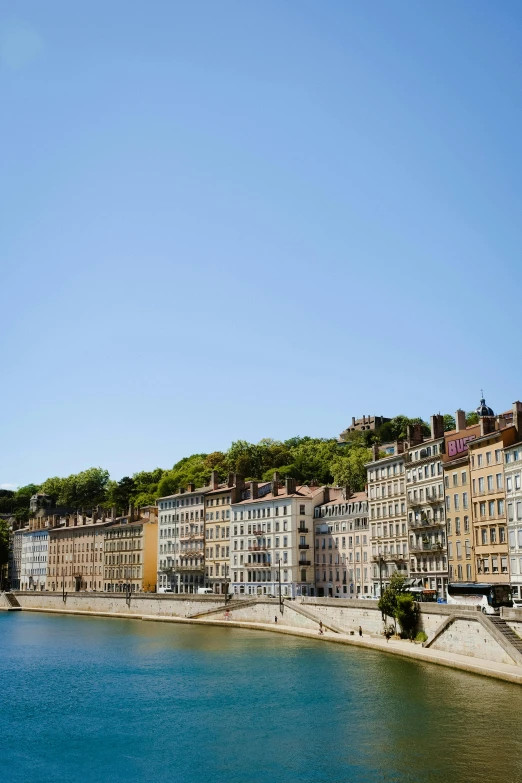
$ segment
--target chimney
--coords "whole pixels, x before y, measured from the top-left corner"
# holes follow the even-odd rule
[[[195,491],[195,484],[192,482],[187,485],[187,491],[192,493],[193,492]]]
[[[326,486],[325,485],[324,490],[323,503],[328,503],[330,499],[330,487]]]
[[[131,503],[129,506],[128,514],[129,520],[129,522],[133,522],[134,520],[134,505]]]
[[[213,490],[217,490],[219,486],[219,482],[218,473],[215,469],[211,471],[210,485],[212,489]]]
[[[257,499],[258,497],[258,482],[256,481],[250,481],[250,487],[251,499]]]
[[[379,445],[375,443],[372,446],[372,457],[373,461],[378,461],[379,457]]]
[[[436,414],[431,416],[430,422],[431,426],[431,439],[437,439],[443,437],[444,433],[444,419],[442,414]]]
[[[233,487],[236,483],[236,478],[234,473],[229,471],[228,476],[228,480],[227,485],[229,488]]]
[[[363,423],[365,426],[366,422],[366,417],[367,416],[363,415]]]
[[[278,494],[279,484],[280,477],[278,472],[274,472],[273,476],[272,485],[272,494],[275,498]]]
[[[417,423],[412,425],[411,424],[407,425],[407,433],[406,437],[408,441],[410,446],[417,445],[423,441],[422,425]]]
[[[290,495],[295,493],[296,489],[296,480],[292,478],[287,478],[285,481],[285,490],[287,495]]]
[[[355,426],[356,421],[355,416],[352,416],[352,426]]]
[[[480,435],[483,436],[491,433],[495,431],[495,417],[488,416],[484,416],[480,418]]]
[[[466,429],[466,415],[464,410],[458,409],[455,414],[456,430],[459,432]]]
[[[497,416],[497,425],[498,430],[502,430],[506,428],[507,424],[506,418],[504,414],[501,414]]]
[[[517,436],[520,440],[522,437],[522,402],[517,401],[513,403],[513,423],[516,429]]]
[[[351,496],[351,488],[349,484],[346,484],[344,490],[344,494],[345,500],[349,500]]]

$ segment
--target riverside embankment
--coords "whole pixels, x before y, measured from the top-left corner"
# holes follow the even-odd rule
[[[365,647],[522,684],[522,642],[511,631],[522,632],[522,619],[514,609],[506,614],[507,623],[495,622],[478,612],[465,612],[443,605],[420,605],[419,628],[429,637],[424,646],[395,638],[387,642],[382,635],[382,618],[375,601],[308,598],[284,602],[282,615],[278,600],[248,596],[236,597],[225,605],[222,596],[191,595],[185,596],[149,594],[131,595],[130,599],[123,594],[75,593],[63,596],[57,593],[15,592],[15,596],[22,609],[27,611],[129,618],[154,621],[247,628],[313,638],[318,640]],[[319,635],[320,622],[325,632]]]

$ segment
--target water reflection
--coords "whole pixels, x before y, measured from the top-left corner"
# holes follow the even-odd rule
[[[517,686],[369,651],[259,632],[135,621],[22,614],[0,614],[3,708],[0,719],[0,754],[8,783],[43,783],[82,778],[82,783],[148,783],[152,781],[251,783],[370,783],[388,781],[440,783],[476,781],[509,783],[522,780],[522,746],[516,726],[522,705],[522,690]],[[12,742],[14,732],[25,741]]]

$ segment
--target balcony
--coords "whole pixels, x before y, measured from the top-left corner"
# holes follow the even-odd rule
[[[311,565],[311,561],[309,560],[300,560],[297,564],[301,567],[306,567]]]
[[[266,535],[266,531],[264,531],[260,528],[258,528],[254,527],[252,530],[252,535],[258,536],[262,535]]]
[[[407,522],[410,529],[435,528],[438,527],[445,526],[445,520],[434,520],[430,518],[428,519],[423,519],[416,521]]]
[[[308,550],[309,548],[309,544],[303,543],[299,543],[298,547],[300,551],[301,550]]]
[[[407,556],[401,553],[394,554],[386,552],[381,555],[372,555],[371,561],[378,563],[380,559],[383,562],[401,562],[406,560]]]
[[[205,570],[203,562],[197,565],[181,565],[172,570],[178,573],[194,573],[203,574]]]
[[[410,553],[422,553],[441,554],[445,553],[446,549],[446,545],[441,543],[434,544],[421,542],[419,543],[411,544],[409,548]]]
[[[305,527],[299,527],[298,529],[298,533],[303,534],[307,534],[309,531],[309,529]]]
[[[249,562],[240,567],[252,570],[257,570],[264,569],[262,570],[271,569],[273,563],[269,562]]]
[[[267,551],[267,547],[263,545],[252,545],[248,547],[248,551],[255,551],[253,552],[260,551]]]

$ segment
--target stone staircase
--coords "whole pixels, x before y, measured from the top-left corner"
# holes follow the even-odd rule
[[[328,618],[324,618],[309,609],[302,606],[294,601],[295,602],[285,602],[284,607],[285,611],[293,611],[302,616],[317,623],[318,627],[321,621],[324,628],[333,632],[343,634],[349,633],[346,630],[331,622]]]
[[[4,592],[0,594],[3,600],[0,603],[0,609],[8,611],[21,611],[22,608],[14,594],[10,592]]]
[[[489,615],[488,618],[495,627],[510,644],[522,655],[522,638],[517,635],[503,618]]]
[[[258,600],[257,597],[249,600],[241,599],[231,600],[227,601],[226,608],[224,602],[222,606],[190,615],[188,615],[188,619],[197,619],[219,614],[223,615],[225,611],[244,608],[257,604]]]

